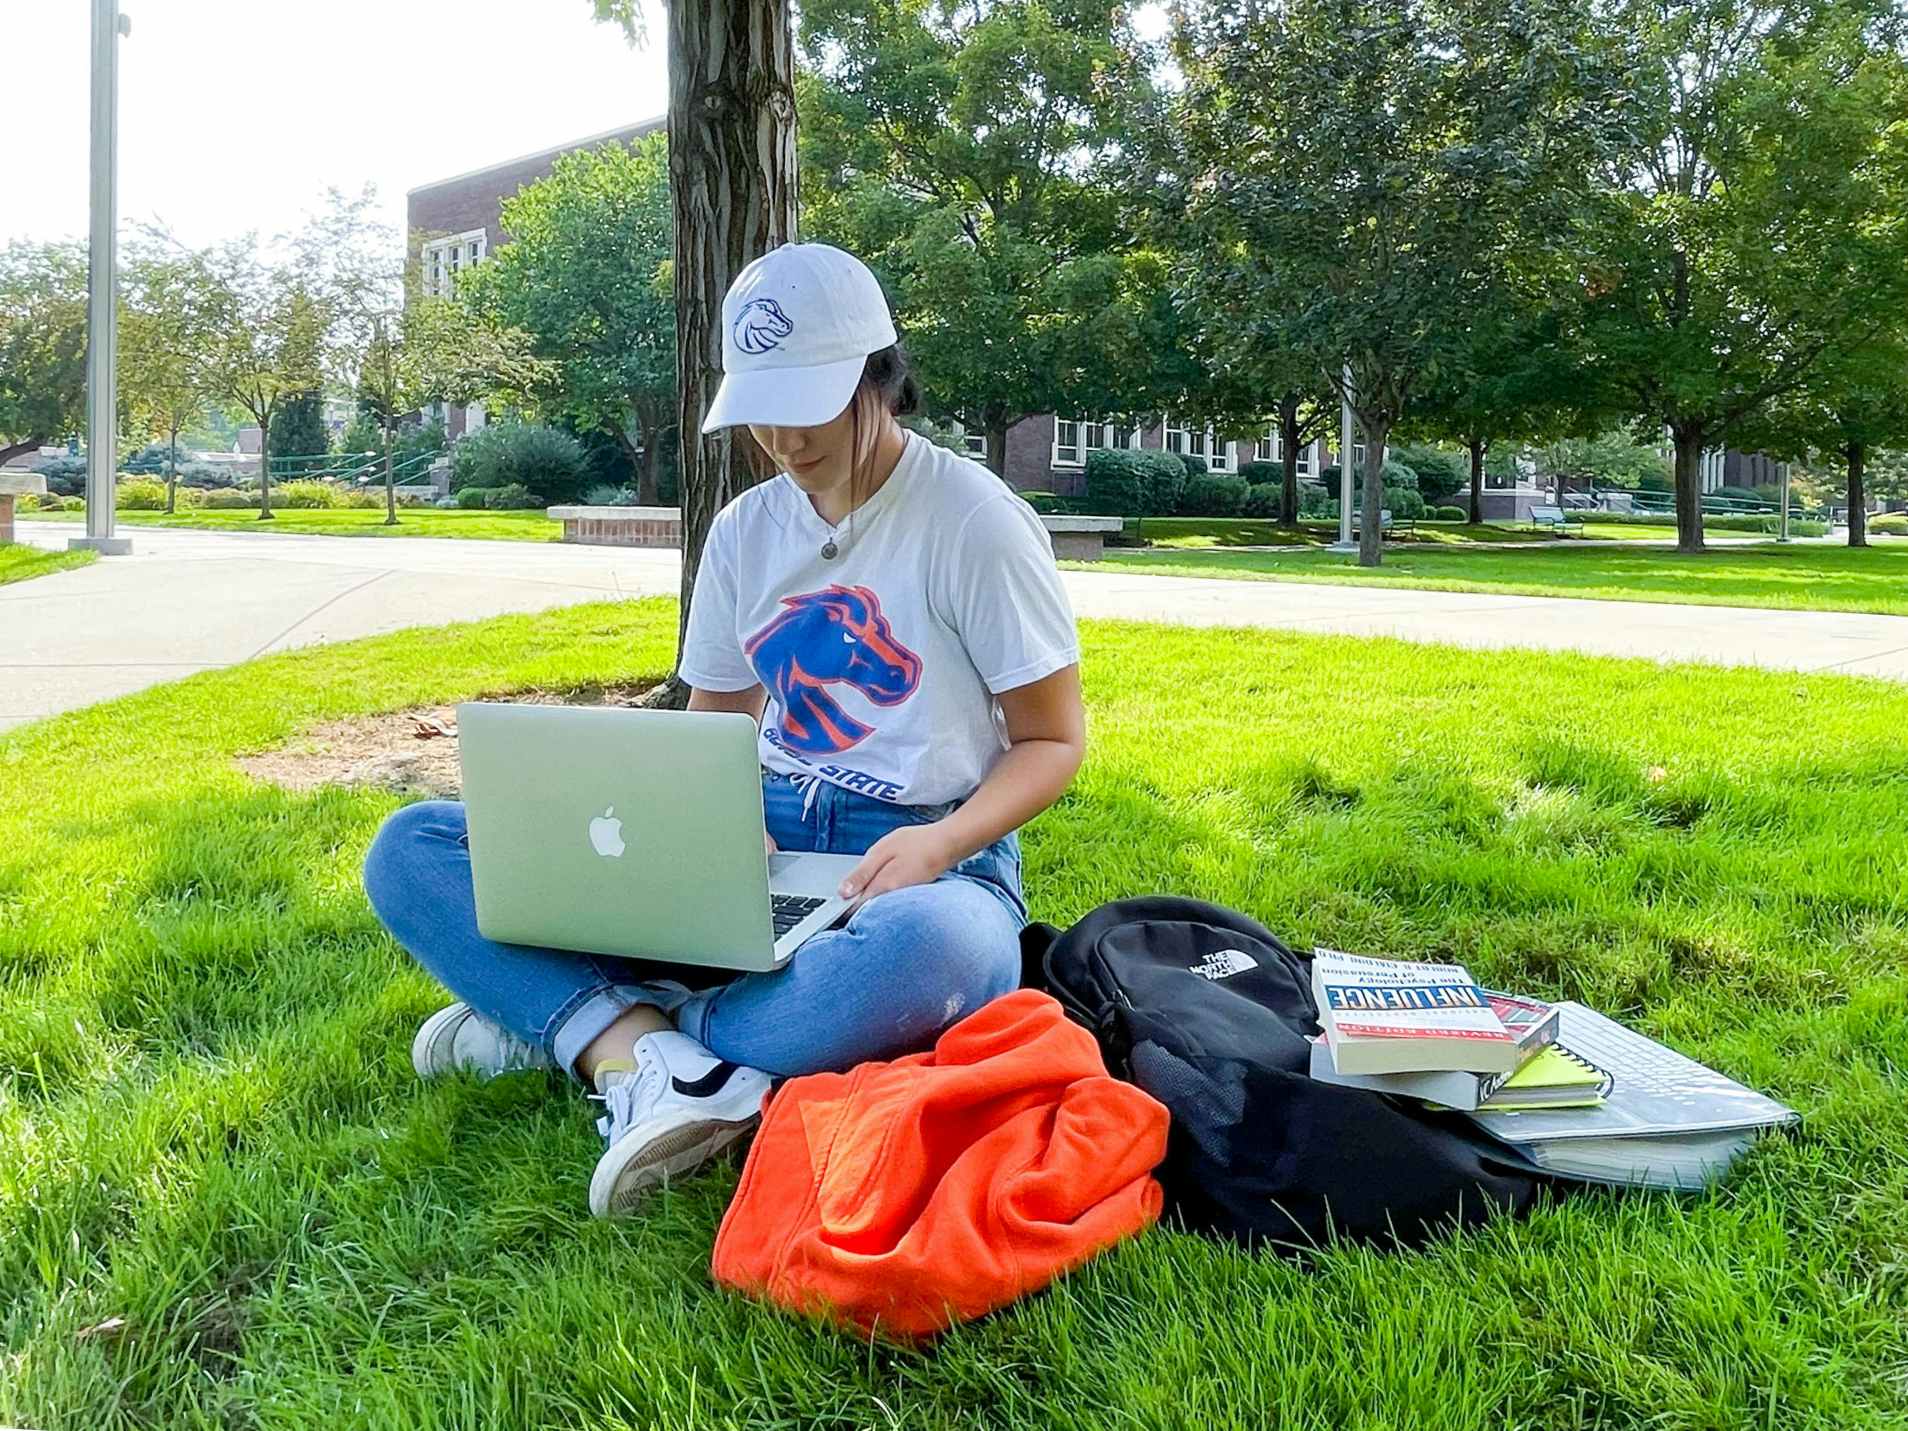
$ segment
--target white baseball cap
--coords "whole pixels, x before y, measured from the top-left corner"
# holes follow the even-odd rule
[[[702,423],[703,433],[734,425],[814,426],[829,422],[846,410],[870,355],[895,344],[898,339],[882,288],[864,263],[842,250],[825,244],[787,244],[751,262],[736,278],[723,301],[723,381]]]

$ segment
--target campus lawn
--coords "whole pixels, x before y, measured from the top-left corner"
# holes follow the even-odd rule
[[[1328,1248],[1303,1265],[1157,1229],[1038,1296],[921,1352],[874,1349],[712,1289],[705,1266],[735,1168],[698,1175],[631,1220],[600,1224],[585,1214],[594,1106],[543,1075],[417,1084],[407,1044],[443,995],[378,928],[359,889],[359,859],[393,796],[335,789],[300,795],[252,783],[230,763],[321,720],[480,693],[630,680],[663,672],[676,634],[673,605],[590,606],[307,650],[197,677],[0,735],[0,1424],[85,1428],[139,1425],[1143,1427],[1882,1427],[1908,1418],[1908,1116],[1900,1052],[1907,1046],[1908,688],[1878,682],[1279,634],[1097,624],[1086,631],[1092,755],[1070,795],[1026,832],[1027,880],[1035,916],[1064,923],[1115,895],[1177,890],[1250,910],[1295,943],[1465,960],[1488,983],[1593,1003],[1792,1103],[1807,1116],[1799,1137],[1762,1144],[1726,1186],[1699,1197],[1593,1194],[1409,1255]]]
[[[87,564],[97,558],[97,553],[85,550],[53,552],[15,544],[0,545],[0,586]]]
[[[1509,550],[1440,551],[1388,541],[1380,568],[1359,568],[1355,557],[1323,552],[1244,552],[1109,548],[1101,566],[1166,575],[1239,578],[1623,600],[1908,614],[1908,543],[1885,543],[1862,550],[1823,544],[1719,543],[1699,556],[1685,556],[1668,547],[1607,548],[1547,540]]]
[[[272,521],[259,521],[257,510],[187,509],[172,514],[142,511],[117,511],[115,520],[121,524],[295,534],[386,537],[420,536],[541,541],[560,540],[563,524],[547,518],[542,510],[490,511],[399,507],[399,526],[384,526],[385,512],[381,506],[375,509],[275,509]],[[27,520],[83,521],[82,511],[22,513]]]

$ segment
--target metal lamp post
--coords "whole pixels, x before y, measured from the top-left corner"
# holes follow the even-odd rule
[[[1784,543],[1790,542],[1790,466],[1786,461],[1779,465],[1779,481],[1780,487],[1779,498],[1780,508],[1778,541]]]
[[[117,202],[116,185],[118,40],[130,32],[130,21],[119,13],[118,0],[92,0],[91,157],[87,419],[86,537],[69,539],[69,548],[86,548],[105,554],[129,554],[131,539],[114,536],[115,477],[117,453],[116,347],[117,343]]]

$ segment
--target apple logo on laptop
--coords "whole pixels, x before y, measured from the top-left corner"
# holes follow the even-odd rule
[[[622,821],[614,817],[614,806],[607,808],[602,816],[593,818],[589,825],[589,835],[592,846],[601,857],[622,857],[626,847],[621,833]]]

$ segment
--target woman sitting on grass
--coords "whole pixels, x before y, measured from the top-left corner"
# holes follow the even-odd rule
[[[704,1160],[752,1129],[771,1077],[838,1069],[920,1050],[964,1014],[1017,986],[1023,903],[1017,828],[1057,800],[1080,765],[1085,737],[1075,627],[1044,530],[1029,508],[988,470],[901,428],[920,400],[877,280],[856,258],[826,245],[787,245],[740,273],[724,303],[725,376],[704,429],[746,424],[778,474],[741,495],[716,517],[703,552],[680,667],[692,710],[746,712],[758,719],[767,834],[771,847],[863,855],[841,891],[862,901],[843,925],[807,940],[784,969],[725,978],[717,971],[495,943],[477,933],[463,805],[428,801],[394,813],[367,855],[365,885],[382,923],[459,1001],[429,1018],[412,1046],[419,1075],[554,1066],[595,1087],[610,1109],[589,1203],[598,1215],[629,1209],[649,1187]],[[890,676],[874,697],[806,677],[840,654],[802,648],[819,640],[855,645]]]

